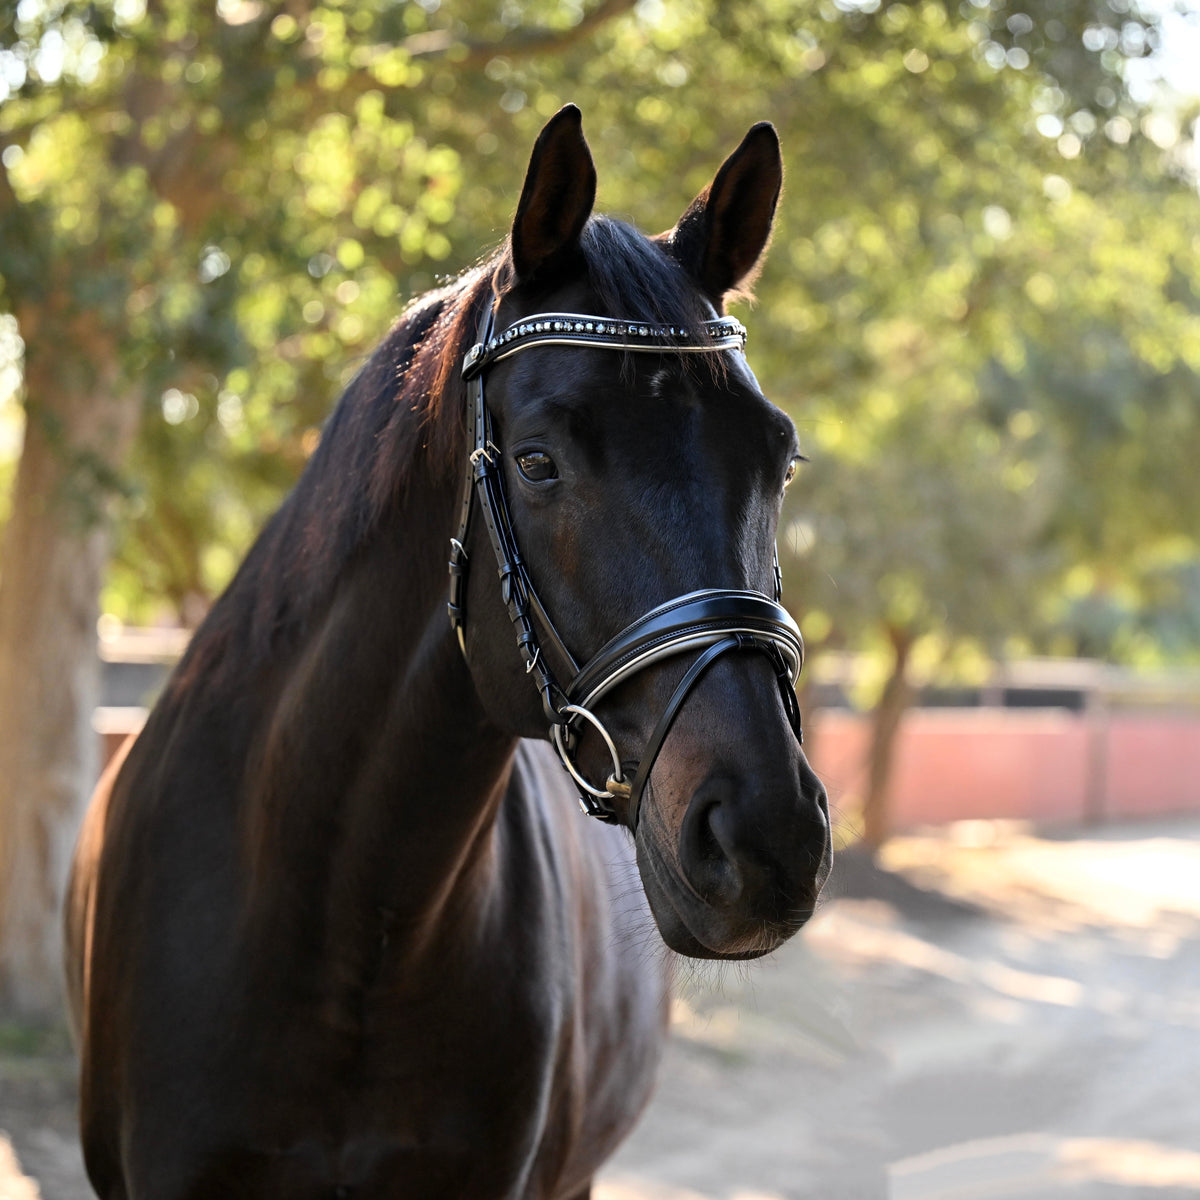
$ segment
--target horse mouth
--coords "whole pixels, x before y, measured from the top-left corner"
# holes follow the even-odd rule
[[[715,907],[703,899],[665,862],[649,837],[643,838],[640,829],[636,841],[637,859],[645,893],[654,919],[665,944],[674,952],[691,958],[730,961],[750,961],[770,954],[797,932],[813,913],[811,908],[797,911],[793,919],[783,922]]]

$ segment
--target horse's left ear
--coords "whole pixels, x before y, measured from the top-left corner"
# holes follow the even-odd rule
[[[583,134],[581,112],[574,104],[568,104],[552,117],[540,133],[533,150],[511,233],[511,259],[517,282],[525,283],[544,277],[562,263],[575,247],[594,204],[597,178],[589,147]]]
[[[771,123],[762,122],[752,127],[737,149],[724,163],[709,186],[699,195],[664,240],[669,251],[682,264],[719,309],[729,292],[747,288],[753,282],[771,233],[775,210],[782,186],[783,170],[778,134]]]

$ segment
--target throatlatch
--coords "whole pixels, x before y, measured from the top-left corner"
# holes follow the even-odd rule
[[[474,437],[464,476],[457,534],[451,540],[448,613],[465,655],[466,541],[474,498],[478,499],[498,567],[502,597],[516,632],[518,649],[541,697],[553,744],[563,764],[580,789],[582,811],[608,823],[621,822],[613,800],[623,800],[625,824],[636,833],[641,800],[654,761],[686,696],[716,659],[730,650],[763,653],[773,666],[789,722],[798,740],[803,738],[795,686],[803,664],[803,642],[797,625],[780,603],[781,581],[777,555],[775,561],[775,599],[752,590],[704,589],[663,603],[628,625],[580,669],[542,606],[517,546],[505,496],[499,450],[492,438],[492,420],[484,396],[483,375],[491,365],[525,349],[547,345],[570,345],[632,352],[705,353],[745,349],[746,329],[730,316],[704,322],[699,336],[681,327],[568,313],[541,313],[519,320],[497,335],[493,331],[498,301],[493,297],[482,319],[477,343],[466,354],[462,371],[468,385],[468,419]],[[688,652],[699,654],[674,691],[639,760],[631,782],[624,777],[618,748],[592,707],[629,676],[661,660]],[[612,772],[603,788],[597,788],[581,774],[571,757],[583,725],[592,725],[604,742],[612,759]],[[574,675],[565,688],[559,683],[541,647],[544,640]]]

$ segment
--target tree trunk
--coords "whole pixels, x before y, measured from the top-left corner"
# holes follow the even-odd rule
[[[108,555],[107,482],[126,456],[141,409],[135,398],[114,396],[111,375],[92,378],[87,394],[56,391],[52,362],[27,371],[27,424],[0,569],[0,1012],[52,1021],[62,1012],[60,929],[63,888],[79,820],[95,780],[99,747],[91,722],[99,691],[99,664],[95,643],[99,592]]]
[[[863,801],[863,842],[873,855],[890,836],[889,789],[896,738],[903,717],[911,702],[912,688],[907,677],[907,669],[914,638],[908,631],[893,628],[888,630],[893,650],[892,669],[873,714],[872,723],[872,738],[869,751],[867,785]]]

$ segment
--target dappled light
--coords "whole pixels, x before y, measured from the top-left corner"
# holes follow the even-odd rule
[[[1011,913],[1016,918],[1066,929],[1094,928],[1166,931],[1180,926],[1192,933],[1200,929],[1200,845],[1189,838],[1160,837],[1047,840],[1034,836],[1019,824],[969,822],[957,835],[940,842],[935,856],[924,838],[893,838],[883,853],[882,862],[919,882],[958,897]],[[1153,954],[1157,942],[1149,942],[1146,949]]]
[[[1149,1142],[1098,1138],[1058,1138],[1044,1134],[1028,1134],[1007,1138],[986,1140],[914,1158],[894,1166],[889,1173],[892,1200],[933,1200],[970,1195],[1015,1196],[1019,1194],[1067,1192],[1086,1184],[1118,1185],[1148,1200],[1157,1188],[1194,1189],[1200,1187],[1200,1154]],[[983,1193],[974,1185],[985,1178],[988,1182]]]
[[[863,963],[901,968],[940,976],[949,981],[980,987],[1003,997],[1074,1008],[1084,1002],[1083,990],[1079,982],[1059,976],[1036,974],[996,962],[980,961],[937,946],[891,926],[886,907],[882,913],[869,901],[865,911],[856,911],[854,903],[846,901],[827,914],[808,935],[835,953]]]

